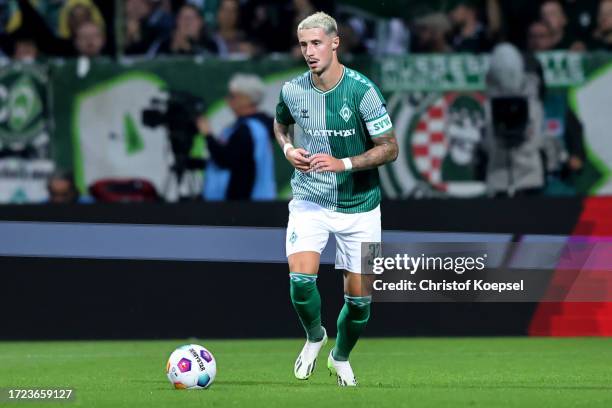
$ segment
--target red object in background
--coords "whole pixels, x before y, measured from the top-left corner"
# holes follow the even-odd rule
[[[105,202],[109,203],[118,202],[127,203],[150,202],[159,201],[159,196],[155,187],[150,181],[142,179],[101,179],[90,185],[89,190],[90,194],[98,202]]]
[[[543,302],[538,305],[531,322],[528,333],[533,336],[612,336],[612,302]],[[612,197],[594,197],[585,199],[582,213],[571,236],[592,237],[593,241],[597,241],[597,237],[612,239]],[[605,280],[597,282],[612,294],[612,273],[608,273]],[[550,284],[555,285],[555,275]]]

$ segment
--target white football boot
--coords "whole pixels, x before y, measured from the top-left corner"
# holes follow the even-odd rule
[[[331,375],[336,375],[338,384],[340,386],[357,386],[357,382],[354,375],[352,368],[349,361],[336,361],[333,357],[332,353],[333,348],[329,355],[327,365]]]
[[[317,357],[320,351],[327,342],[328,338],[325,328],[323,328],[324,336],[322,340],[318,342],[311,342],[307,340],[304,346],[296,360],[294,367],[294,374],[297,379],[306,380],[311,376],[316,366]]]

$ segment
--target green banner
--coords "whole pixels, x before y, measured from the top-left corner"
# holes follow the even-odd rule
[[[20,203],[45,201],[47,197],[46,181],[53,169],[53,163],[50,156],[50,139],[48,131],[47,87],[48,77],[45,67],[28,64],[15,64],[0,67],[0,203]]]
[[[387,92],[400,91],[460,91],[485,90],[485,77],[489,67],[489,55],[459,54],[454,55],[442,54],[431,55],[418,55],[402,57],[392,57],[381,60],[378,71],[379,83],[382,90]],[[560,51],[537,54],[537,57],[542,66],[547,87],[562,87],[575,86],[584,82],[585,76],[585,56],[581,53],[572,53]]]
[[[386,97],[400,147],[400,156],[396,162],[382,168],[380,172],[384,191],[390,198],[421,197],[471,197],[483,195],[486,189],[478,157],[484,131],[485,76],[489,66],[489,56],[463,55],[419,55],[385,59],[378,64],[375,79],[381,86]],[[544,102],[545,111],[544,134],[547,145],[564,145],[565,115],[567,109],[572,109],[583,124],[587,159],[581,171],[564,179],[548,177],[545,193],[551,195],[584,194],[599,195],[612,194],[612,183],[609,176],[612,163],[612,148],[608,129],[612,128],[612,115],[606,112],[612,104],[612,67],[609,54],[586,54],[562,52],[551,52],[537,55],[543,69],[547,92]]]
[[[228,80],[235,72],[253,72],[263,77],[267,87],[262,109],[272,115],[282,83],[306,70],[303,62],[289,59],[273,60],[226,61],[179,58],[133,62],[97,61],[87,66],[74,61],[51,65],[50,74],[54,129],[54,156],[60,168],[74,168],[79,186],[83,191],[96,179],[118,177],[140,177],[150,179],[162,193],[167,190],[172,162],[167,132],[161,127],[146,126],[142,121],[143,112],[153,106],[156,100],[168,99],[169,90],[192,94],[203,99],[214,131],[219,132],[235,120],[225,101]],[[392,198],[427,196],[453,196],[468,197],[482,195],[485,188],[478,171],[476,152],[482,140],[485,95],[484,79],[490,63],[487,56],[457,54],[453,55],[416,55],[397,58],[354,60],[347,63],[379,84],[387,100],[401,151],[398,161],[380,170],[385,195]],[[612,145],[606,130],[612,128],[612,115],[602,111],[612,105],[612,77],[609,54],[587,54],[553,52],[538,55],[548,87],[546,128],[547,136],[560,139],[563,135],[565,110],[573,109],[583,123],[589,156],[583,171],[572,178],[568,191],[572,193],[610,194],[609,176],[612,163]],[[290,196],[288,181],[292,171],[279,149],[275,149],[279,198]],[[196,138],[192,153],[206,157],[206,147]]]
[[[160,61],[148,61],[126,64],[104,61],[92,65],[86,73],[79,73],[77,62],[53,66],[53,91],[56,123],[57,161],[60,166],[74,168],[78,185],[82,191],[93,182],[102,178],[144,178],[152,181],[158,190],[168,196],[177,193],[168,191],[176,181],[170,171],[173,161],[168,132],[163,126],[153,127],[145,125],[142,116],[145,109],[165,110],[157,103],[168,99],[170,91],[185,93],[202,99],[214,130],[217,134],[235,119],[225,101],[228,80],[235,72],[251,72],[260,75],[268,85],[262,109],[273,114],[280,88],[285,81],[303,71],[301,64],[291,61],[245,62],[200,61],[187,58]],[[291,169],[287,165],[279,149],[275,149],[279,189],[286,196]],[[206,151],[202,138],[195,138],[194,154],[205,157]],[[201,176],[189,181],[192,189],[202,189]]]

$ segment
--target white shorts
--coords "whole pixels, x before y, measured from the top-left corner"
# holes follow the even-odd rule
[[[326,246],[330,233],[334,233],[336,240],[336,246],[335,269],[343,269],[355,273],[361,273],[361,243],[366,242],[374,242],[379,243],[381,239],[381,224],[380,205],[370,211],[358,213],[342,213],[329,210],[312,202],[301,200],[292,200],[289,204],[289,218],[286,236],[286,255],[288,256],[298,252],[313,251],[321,254]]]

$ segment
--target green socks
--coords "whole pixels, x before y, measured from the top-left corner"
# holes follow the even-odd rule
[[[369,319],[370,313],[371,296],[356,297],[345,295],[345,303],[339,315],[337,323],[337,335],[336,344],[333,350],[333,358],[338,361],[347,361],[350,353],[364,329]]]
[[[306,332],[308,340],[312,342],[317,342],[323,339],[324,333],[321,323],[321,300],[316,283],[317,275],[313,275],[290,272],[290,294],[292,303]],[[345,303],[339,315],[337,325],[338,332],[333,354],[334,359],[338,361],[347,361],[350,353],[367,324],[370,314],[371,296],[357,297],[345,295]]]
[[[313,275],[291,272],[290,275],[290,294],[292,303],[306,332],[308,340],[312,342],[317,342],[322,340],[324,336],[324,332],[321,323],[321,301],[318,289],[316,283],[317,275]]]

